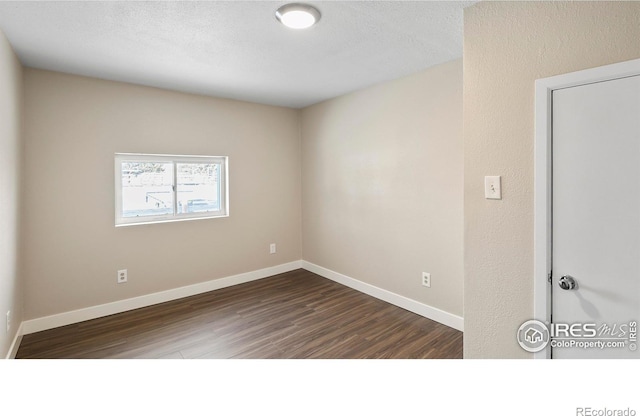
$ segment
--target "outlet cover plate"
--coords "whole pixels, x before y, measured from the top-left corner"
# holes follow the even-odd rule
[[[422,285],[426,287],[430,287],[431,285],[431,278],[430,273],[424,272],[422,274]]]

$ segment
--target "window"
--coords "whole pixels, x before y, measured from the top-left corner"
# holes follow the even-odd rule
[[[187,220],[228,216],[227,157],[199,156],[183,156],[116,153],[115,158],[115,189],[116,201],[115,224],[119,226],[148,223]]]

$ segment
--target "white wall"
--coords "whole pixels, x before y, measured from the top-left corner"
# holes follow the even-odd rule
[[[464,140],[465,296],[464,358],[504,358],[529,357],[516,343],[516,330],[525,321],[533,317],[533,273],[534,83],[536,79],[632,59],[640,58],[640,2],[481,2],[465,10],[464,47]],[[503,199],[499,201],[484,200],[483,179],[484,175],[502,175]]]
[[[0,358],[4,358],[9,351],[23,317],[23,288],[19,264],[19,229],[22,146],[21,132],[22,94],[22,68],[3,33],[0,31],[0,201]],[[12,325],[9,332],[5,332],[5,319],[7,311],[12,311]]]
[[[23,236],[25,292],[25,320],[32,319],[194,284],[299,260],[301,255],[300,164],[299,116],[296,110],[186,94],[139,86],[31,69],[25,69],[25,155]],[[114,152],[229,156],[230,216],[225,218],[115,228],[114,223]],[[116,284],[116,270],[128,268],[128,284]],[[277,254],[269,255],[269,243],[277,243]]]
[[[458,316],[462,315],[463,304],[462,243],[462,182],[463,178],[462,115],[462,61],[458,60],[434,67],[414,75],[372,87],[309,107],[302,111],[302,161],[303,257],[306,261]],[[432,288],[421,286],[422,271],[431,272]]]

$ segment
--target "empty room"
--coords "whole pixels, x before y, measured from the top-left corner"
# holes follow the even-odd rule
[[[5,350],[22,358],[463,358],[462,205],[462,10],[467,3],[320,3],[316,25],[305,30],[286,27],[276,15],[283,2],[38,3],[0,4],[5,42],[21,123],[13,170],[19,173],[15,219],[18,261],[9,333],[22,332],[19,347],[7,336]],[[396,29],[400,18],[426,14],[432,27],[420,34],[423,18]],[[345,24],[364,15],[363,28]],[[378,22],[382,15],[397,16],[388,23]]]
[[[637,358],[636,326],[639,315],[640,156],[637,119],[640,103],[640,2],[518,1],[313,1],[302,4],[277,1],[49,2],[0,2],[0,312],[7,329],[0,331],[0,354],[5,358],[308,359],[479,359]]]

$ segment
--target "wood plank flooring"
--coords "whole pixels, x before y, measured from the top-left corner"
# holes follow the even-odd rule
[[[16,358],[257,358],[261,359],[308,358],[386,358],[397,359],[420,358],[462,358],[462,333],[304,270],[297,270],[269,278],[165,303],[23,336]]]

